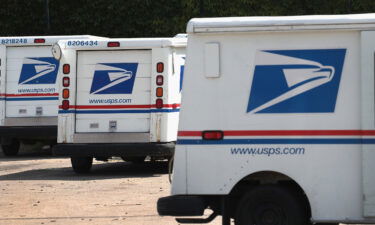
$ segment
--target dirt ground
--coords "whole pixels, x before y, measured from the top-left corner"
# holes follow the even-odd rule
[[[81,225],[106,225],[110,224],[135,225],[149,224],[156,225],[172,225],[179,224],[171,217],[159,217],[156,210],[156,202],[159,197],[170,195],[170,185],[168,179],[168,162],[161,162],[138,164],[127,163],[118,158],[105,162],[95,161],[91,174],[83,175],[77,175],[72,171],[69,159],[52,157],[48,150],[35,149],[24,147],[17,157],[4,157],[0,150],[0,225],[30,225],[43,224],[64,225],[68,224]],[[217,217],[210,225],[221,225],[221,217]]]
[[[166,225],[179,224],[171,217],[159,217],[156,210],[156,201],[160,197],[169,195],[170,189],[168,178],[168,167],[167,162],[159,162],[155,163],[147,162],[143,164],[133,164],[124,162],[118,158],[106,163],[96,161],[90,174],[86,175],[77,175],[72,171],[69,158],[55,158],[44,151],[21,151],[17,157],[4,157],[0,152],[0,225],[46,224],[63,225],[69,224],[80,225],[88,224],[92,225],[123,224],[136,225],[145,224]],[[218,217],[212,224],[221,224]]]

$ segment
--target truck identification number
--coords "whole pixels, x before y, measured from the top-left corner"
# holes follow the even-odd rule
[[[24,44],[27,43],[27,39],[23,38],[18,38],[20,39],[1,39],[1,44],[22,44],[20,43]]]
[[[91,41],[93,40],[89,41],[76,41],[72,40],[74,41],[68,41],[67,44],[69,46],[96,46],[98,45],[98,41]]]

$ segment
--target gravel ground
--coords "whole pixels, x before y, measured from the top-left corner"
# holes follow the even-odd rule
[[[81,225],[89,224],[94,225],[120,224],[139,225],[145,224],[160,225],[172,225],[179,224],[171,217],[159,217],[156,210],[156,202],[159,197],[170,195],[170,185],[168,181],[168,162],[147,162],[143,164],[137,164],[127,163],[118,158],[105,162],[95,161],[91,174],[83,175],[77,175],[72,171],[69,159],[51,157],[49,149],[42,150],[37,146],[32,148],[23,146],[19,155],[15,157],[4,157],[0,151],[0,225],[30,225],[43,224],[64,225],[68,224]],[[217,217],[210,225],[221,225],[221,217]]]
[[[143,164],[133,164],[124,162],[118,158],[106,163],[96,161],[90,174],[86,175],[77,175],[72,171],[69,158],[55,158],[48,154],[39,150],[39,152],[21,152],[17,157],[5,157],[0,153],[0,225],[37,224],[45,224],[64,225],[68,224],[81,225],[88,224],[92,225],[115,224],[156,224],[165,225],[179,224],[171,217],[159,217],[156,210],[156,201],[160,197],[169,195],[170,185],[168,181],[167,162],[159,162],[155,163],[147,162]],[[212,224],[221,224],[218,217]]]

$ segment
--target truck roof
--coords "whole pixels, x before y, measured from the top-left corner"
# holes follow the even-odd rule
[[[60,40],[58,44],[63,48],[80,49],[108,49],[107,44],[109,42],[119,42],[121,47],[112,47],[113,49],[132,48],[142,48],[165,47],[183,47],[187,45],[187,40],[185,36],[179,34],[178,36],[171,38],[117,38],[94,40],[98,42],[95,46],[81,45],[69,45],[67,40]],[[78,40],[70,40],[71,41],[80,41]]]
[[[35,45],[52,45],[58,41],[62,39],[94,39],[92,38],[101,39],[106,39],[103,37],[101,37],[89,35],[65,35],[61,36],[18,36],[0,37],[0,45],[13,46]]]
[[[244,32],[267,31],[279,31],[302,30],[324,30],[339,29],[350,30],[375,29],[375,13],[371,13],[367,14],[359,14],[337,15],[318,15],[296,16],[284,16],[262,17],[234,17],[212,18],[194,18],[190,20],[187,26],[187,33],[206,33],[229,32]]]

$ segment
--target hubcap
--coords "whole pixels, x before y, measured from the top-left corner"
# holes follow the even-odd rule
[[[258,205],[255,209],[253,216],[252,224],[261,225],[286,225],[286,218],[284,213],[281,207],[275,204],[271,203],[265,203]]]

